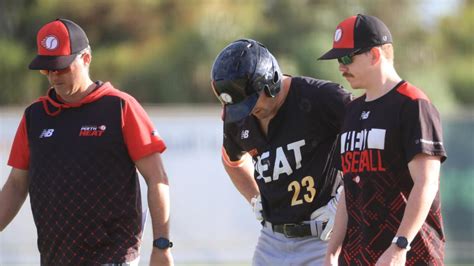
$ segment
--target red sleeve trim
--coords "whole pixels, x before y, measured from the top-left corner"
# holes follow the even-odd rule
[[[151,143],[149,145],[138,148],[134,150],[133,154],[132,154],[129,149],[129,153],[130,155],[132,160],[135,162],[154,153],[158,152],[159,153],[163,153],[166,149],[167,148],[164,142],[165,141],[160,140],[159,142]]]
[[[400,86],[397,90],[399,93],[408,97],[413,100],[421,99],[430,102],[429,98],[427,97],[425,93],[416,87],[412,85],[407,82],[406,82]]]
[[[24,114],[17,129],[17,130],[12,146],[8,162],[10,166],[18,169],[27,170],[29,169],[30,157],[29,145],[27,132],[26,121]]]
[[[133,161],[136,161],[149,155],[156,152],[162,153],[166,150],[166,146],[163,140],[158,133],[146,112],[140,104],[132,96],[126,95],[129,97],[122,97],[124,100],[124,106],[122,110],[122,130],[124,137],[124,141],[127,147],[130,156]]]
[[[229,157],[224,147],[222,147],[222,157],[224,162],[227,166],[234,167],[241,167],[250,156],[248,153],[247,153],[239,159],[241,160],[236,161],[232,161]]]

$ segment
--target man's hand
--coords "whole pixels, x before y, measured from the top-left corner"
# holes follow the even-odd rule
[[[170,266],[174,265],[173,257],[169,248],[164,250],[161,250],[157,248],[153,248],[152,251],[150,259],[150,266]]]
[[[343,188],[341,185],[337,190],[336,196],[330,199],[327,205],[319,208],[312,213],[310,219],[318,221],[327,222],[323,230],[320,235],[320,239],[324,241],[328,241],[332,232],[333,227],[338,203]]]
[[[376,266],[401,266],[405,265],[406,259],[407,250],[406,249],[402,249],[392,244],[381,256],[376,262]]]
[[[251,199],[250,203],[257,220],[260,221],[264,220],[263,219],[263,213],[262,215],[263,208],[260,195],[256,195]]]

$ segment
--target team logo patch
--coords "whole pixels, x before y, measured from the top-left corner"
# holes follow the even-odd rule
[[[232,104],[232,98],[229,94],[225,93],[221,93],[220,96],[220,97],[224,103],[228,104]]]
[[[343,28],[337,28],[334,35],[334,42],[337,42],[341,40],[343,34],[342,29]]]
[[[56,36],[52,35],[48,35],[41,41],[41,45],[46,49],[48,50],[52,50],[56,49],[59,45],[59,40]]]
[[[104,133],[106,129],[106,126],[104,125],[97,126],[85,125],[87,126],[82,126],[80,130],[79,136],[84,137],[101,137]]]

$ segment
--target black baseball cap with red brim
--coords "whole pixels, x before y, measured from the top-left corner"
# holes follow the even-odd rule
[[[60,70],[68,67],[80,52],[89,46],[88,38],[82,28],[75,23],[69,20],[60,18],[44,25],[37,33],[37,56],[32,61],[29,66],[29,69],[36,70]]]
[[[341,58],[341,57],[352,54],[362,49],[382,45],[388,43],[392,43],[392,36],[387,26],[379,19],[373,16],[359,14],[356,16],[351,16],[340,23],[336,28],[333,41],[333,48],[329,51],[319,58],[319,60],[325,60]]]

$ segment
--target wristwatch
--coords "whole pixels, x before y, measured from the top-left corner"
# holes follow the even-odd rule
[[[154,240],[153,242],[153,246],[159,249],[163,249],[161,250],[167,249],[173,247],[173,244],[169,239],[162,237],[159,238]]]
[[[408,241],[406,237],[401,236],[397,236],[393,238],[392,243],[397,245],[399,248],[409,250],[411,248]]]

